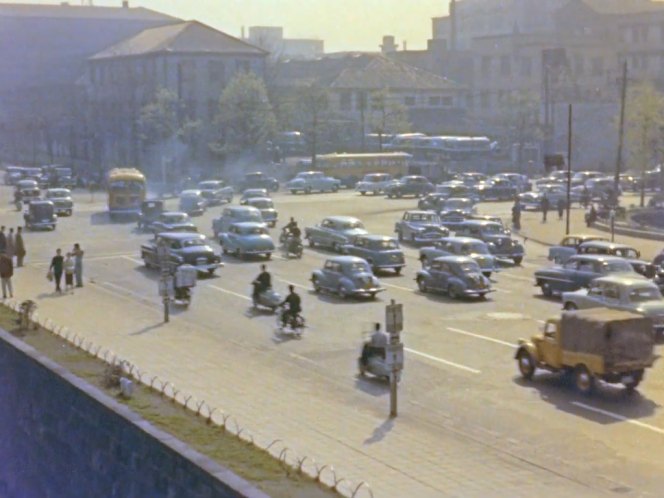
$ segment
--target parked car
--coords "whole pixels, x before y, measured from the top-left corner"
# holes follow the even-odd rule
[[[215,254],[206,237],[202,234],[181,232],[173,233],[164,232],[156,235],[153,239],[141,245],[141,256],[147,268],[159,268],[160,264],[158,247],[162,245],[166,247],[168,254],[168,263],[173,269],[183,264],[194,266],[198,272],[213,275],[216,269],[221,266],[220,256]]]
[[[385,188],[385,192],[388,198],[399,198],[408,195],[412,195],[416,197],[420,197],[432,192],[435,190],[435,187],[425,176],[412,175],[408,176],[405,176],[400,179],[389,184]]]
[[[596,255],[573,255],[562,265],[535,270],[535,286],[540,287],[542,294],[547,297],[565,292],[577,290],[584,287],[588,287],[593,280],[612,274],[627,274],[627,276],[646,279],[637,274],[627,260],[616,256]]]
[[[184,212],[191,216],[200,216],[205,212],[206,206],[206,202],[200,190],[186,190],[181,192],[179,202],[179,211]]]
[[[481,201],[495,200],[500,201],[514,199],[519,192],[518,188],[510,181],[506,179],[491,179],[478,183],[476,187]]]
[[[359,235],[351,238],[348,243],[343,246],[343,253],[359,257],[367,261],[374,271],[392,269],[398,276],[405,265],[405,259],[403,251],[400,249],[399,244],[394,238],[380,235]]]
[[[469,186],[458,180],[451,181],[440,184],[435,187],[435,192],[442,194],[448,198],[470,198],[475,202],[479,202],[479,195],[475,186]]]
[[[424,267],[430,266],[431,262],[440,257],[447,256],[464,256],[472,258],[479,266],[484,276],[490,277],[493,272],[498,271],[498,267],[495,256],[491,254],[486,243],[478,239],[467,237],[447,237],[435,243],[435,245],[421,248],[419,257],[420,261]]]
[[[161,212],[156,220],[150,224],[149,228],[154,234],[165,232],[190,232],[194,233],[198,232],[196,225],[192,223],[188,215],[183,212]]]
[[[23,178],[23,172],[24,168],[19,166],[5,166],[4,183],[6,185],[14,185]]]
[[[45,194],[45,200],[53,202],[56,215],[71,216],[73,212],[73,201],[70,189],[60,188],[53,188],[47,190]]]
[[[483,275],[479,266],[475,260],[466,256],[443,256],[433,260],[430,265],[417,272],[416,281],[420,292],[439,292],[447,294],[450,298],[455,299],[466,297],[475,297],[484,298],[486,294],[492,292],[490,280]]]
[[[345,245],[355,236],[368,234],[361,221],[356,218],[345,216],[331,216],[322,220],[322,222],[312,227],[305,227],[305,239],[308,240],[310,247],[320,246],[330,248],[337,252],[342,252]]]
[[[315,293],[324,290],[337,293],[341,298],[356,297],[369,297],[373,299],[380,292],[385,290],[381,285],[379,280],[374,275],[368,262],[361,258],[353,256],[337,256],[327,260],[322,269],[314,270],[311,279]]]
[[[572,177],[571,182],[572,186],[582,185],[581,186],[585,185],[587,181],[594,178],[598,178],[604,176],[604,173],[596,171],[581,171],[575,173]]]
[[[243,192],[239,202],[242,205],[247,205],[249,200],[255,198],[269,198],[269,194],[267,190],[262,188],[251,188],[253,189],[248,189]]]
[[[479,239],[487,243],[489,250],[496,258],[497,262],[520,265],[525,254],[525,250],[522,244],[511,237],[502,224],[490,221],[476,220],[467,220],[459,225],[454,232],[458,236],[464,236]]]
[[[591,241],[607,241],[606,237],[592,234],[572,234],[564,236],[559,245],[550,247],[548,253],[548,259],[558,264],[561,264],[565,262],[572,256],[578,253],[578,249],[581,244]]]
[[[276,178],[269,176],[262,172],[253,172],[245,175],[240,184],[240,190],[245,191],[243,190],[258,188],[266,189],[270,192],[277,192],[279,189],[279,183]]]
[[[264,223],[248,222],[239,222],[231,225],[228,231],[224,232],[219,235],[219,242],[222,247],[224,255],[230,253],[240,258],[261,255],[268,259],[270,258],[275,249],[275,245],[269,234],[267,229]]]
[[[474,201],[470,198],[459,198],[454,197],[446,199],[440,206],[439,213],[441,215],[452,212],[460,213],[469,216],[477,213],[477,208]]]
[[[449,196],[445,193],[433,192],[419,199],[418,204],[418,209],[423,210],[429,210],[437,212],[439,211],[441,206]]]
[[[354,189],[362,195],[366,195],[368,193],[375,195],[383,193],[387,185],[393,181],[392,175],[385,173],[371,173],[364,176],[364,178],[358,182]]]
[[[57,218],[55,212],[55,208],[53,202],[45,200],[37,200],[30,202],[24,215],[24,220],[26,229],[31,230],[45,229],[56,230]]]
[[[274,207],[274,203],[272,199],[268,197],[254,197],[247,200],[246,205],[254,207],[260,210],[263,221],[271,227],[275,227],[277,223],[278,219],[278,213]]]
[[[578,254],[601,254],[612,255],[624,258],[630,263],[636,272],[648,278],[654,278],[656,274],[656,267],[648,261],[639,259],[641,255],[639,251],[628,245],[611,242],[604,240],[593,240],[582,243],[578,248]]]
[[[164,211],[164,201],[160,200],[148,200],[142,202],[138,222],[138,230],[144,230],[150,227],[153,222],[157,220]]]
[[[449,236],[449,229],[441,225],[441,221],[438,215],[431,211],[406,211],[401,218],[395,225],[395,232],[399,241],[408,241],[414,244],[430,244],[445,237]]]
[[[568,311],[580,309],[599,308],[608,308],[629,311],[643,315],[652,319],[655,333],[661,336],[664,331],[664,299],[657,285],[643,278],[618,275],[611,275],[593,280],[589,288],[570,292],[564,292],[562,296],[563,308]]]
[[[232,224],[240,222],[255,222],[262,223],[263,221],[260,210],[251,206],[225,206],[220,217],[213,220],[212,227],[215,238],[218,238],[219,234],[228,231],[228,230]]]
[[[224,182],[219,180],[208,180],[198,183],[198,189],[205,200],[207,206],[212,206],[219,205],[225,202],[228,203],[232,202],[234,194],[234,190],[231,186],[226,186]]]
[[[492,177],[495,179],[506,180],[516,187],[519,193],[530,191],[532,188],[531,183],[529,179],[526,175],[515,173],[501,173]]]
[[[341,186],[340,180],[326,176],[322,172],[316,171],[305,171],[297,174],[293,179],[286,183],[285,188],[292,194],[296,194],[299,192],[309,194],[315,191],[322,192],[337,192]]]

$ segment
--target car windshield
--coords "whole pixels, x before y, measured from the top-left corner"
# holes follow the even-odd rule
[[[493,234],[503,233],[503,229],[500,225],[496,224],[488,224],[483,226],[482,230],[484,233],[488,233]]]
[[[124,190],[132,192],[140,192],[144,190],[144,185],[141,181],[123,180],[116,180],[109,183],[109,190]]]
[[[266,229],[262,227],[244,227],[239,230],[239,234],[246,235],[257,235],[266,234],[268,233]]]
[[[634,303],[658,300],[662,300],[662,296],[659,290],[654,287],[648,286],[646,287],[637,287],[630,289],[629,296],[629,300]]]
[[[632,272],[633,270],[632,266],[628,262],[624,261],[606,261],[602,263],[601,268],[602,273],[628,272]]]
[[[206,244],[205,240],[196,238],[191,238],[193,239],[187,239],[182,241],[181,243],[182,247],[184,247],[205,246]]]
[[[248,190],[243,193],[243,197],[245,198],[256,197],[262,197],[267,195],[266,191],[262,190]]]
[[[411,213],[410,217],[410,221],[415,222],[440,223],[440,220],[437,214],[431,213]]]
[[[444,208],[449,210],[456,209],[465,209],[473,206],[471,200],[459,199],[448,199],[444,204]]]
[[[366,273],[366,272],[370,273],[371,271],[367,263],[358,261],[358,262],[351,263],[347,268],[347,271],[352,274],[357,273]]]
[[[274,207],[273,202],[270,200],[254,200],[256,201],[252,201],[251,205],[259,209],[270,209]]]
[[[376,250],[387,250],[398,249],[398,244],[395,240],[389,239],[383,240],[375,240],[370,242],[369,247]]]
[[[614,251],[615,255],[622,257],[631,259],[635,259],[638,257],[637,252],[636,250],[629,248],[619,248]]]
[[[477,243],[472,243],[470,244],[464,244],[460,246],[459,253],[464,255],[477,254],[488,254],[489,252],[487,247],[485,244]]]
[[[366,175],[363,180],[364,182],[373,183],[383,181],[384,178],[382,176],[378,175]]]
[[[474,262],[470,262],[459,263],[457,267],[459,273],[473,273],[480,272],[480,269],[478,264]]]
[[[244,213],[238,213],[235,217],[236,219],[244,221],[255,221],[259,222],[262,221],[262,217],[260,213],[258,212],[246,212]]]
[[[361,221],[357,220],[358,221],[349,222],[345,223],[341,226],[342,230],[360,229],[364,229],[364,225]]]
[[[172,215],[169,215],[164,217],[163,221],[166,223],[174,223],[183,222],[187,220],[187,215],[185,214],[176,214]]]

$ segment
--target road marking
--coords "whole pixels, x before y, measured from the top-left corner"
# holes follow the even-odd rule
[[[216,290],[242,299],[247,301],[251,301],[253,300],[249,297],[232,291],[210,284],[210,285],[205,286]]]
[[[512,294],[512,291],[509,291],[505,289],[494,286],[493,285],[493,289],[494,289],[499,292],[508,294]]]
[[[277,280],[286,284],[296,286],[294,287],[300,288],[305,290],[309,290],[312,288],[311,287],[300,284],[290,281],[284,279],[278,278]]]
[[[142,265],[144,264],[144,261],[136,258],[133,258],[127,255],[123,255],[122,258],[135,263]]]
[[[460,369],[474,374],[480,374],[481,371],[470,367],[453,362],[424,353],[408,348],[403,348],[408,352],[418,356],[437,362]]]
[[[383,282],[382,285],[384,285],[386,287],[393,288],[409,292],[411,292],[415,289],[394,285],[392,284],[388,284]]]
[[[512,348],[518,347],[515,344],[505,341],[491,337],[478,334],[470,332],[460,329],[448,327],[447,330],[462,335],[464,335],[491,342]]]
[[[597,413],[601,414],[613,419],[626,422],[644,429],[646,429],[656,433],[664,435],[664,429],[648,424],[635,420],[629,418],[624,416],[598,408],[576,401],[571,403],[578,407]]]
[[[303,356],[296,353],[289,353],[289,356],[296,359],[315,365],[318,365],[315,361]]]

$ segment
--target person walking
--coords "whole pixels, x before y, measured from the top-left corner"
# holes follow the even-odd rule
[[[14,246],[16,256],[17,260],[17,267],[22,267],[24,258],[26,254],[26,251],[23,238],[22,231],[22,227],[17,227],[17,232],[15,237]]]
[[[10,227],[9,232],[6,238],[6,244],[7,254],[10,259],[12,259],[12,263],[13,262],[13,258],[15,254],[15,242],[14,229]]]
[[[517,199],[514,204],[512,208],[512,220],[513,226],[515,230],[520,230],[521,226],[521,214],[522,208],[520,203],[518,199]]]
[[[56,251],[56,255],[52,258],[51,264],[49,268],[49,272],[53,277],[55,281],[56,286],[55,291],[61,293],[62,291],[60,286],[63,272],[64,259],[61,253],[61,249],[58,248]]]
[[[1,226],[0,229],[0,253],[5,253],[6,251],[7,241],[5,231],[5,226]]]
[[[2,289],[3,299],[6,299],[8,293],[10,298],[13,298],[12,278],[13,276],[13,260],[4,252],[0,254],[0,277],[1,285]]]
[[[83,287],[83,260],[84,252],[81,248],[79,243],[75,243],[72,253],[75,263],[75,267],[76,287]]]
[[[75,262],[72,257],[72,253],[68,252],[64,261],[65,285],[65,292],[69,292],[73,293],[74,289],[74,284]]]
[[[548,211],[550,207],[550,203],[548,198],[546,194],[544,194],[541,200],[541,207],[543,215],[542,222],[546,222],[547,221],[547,217]]]
[[[560,220],[564,219],[563,218],[564,213],[565,209],[565,200],[561,197],[557,202],[557,208],[559,219]]]

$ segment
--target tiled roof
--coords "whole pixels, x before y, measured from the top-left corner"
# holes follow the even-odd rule
[[[22,17],[45,18],[69,18],[92,19],[123,20],[176,20],[178,19],[143,7],[132,8],[116,7],[106,7],[71,5],[17,4],[12,4],[0,3],[0,17]]]
[[[94,60],[112,58],[137,56],[155,53],[203,53],[226,54],[267,55],[267,52],[255,46],[217,30],[196,21],[189,21],[180,23],[147,29],[134,36],[108,48],[90,58]]]
[[[333,88],[364,89],[379,89],[387,87],[393,89],[432,90],[451,89],[460,87],[457,83],[432,73],[386,57],[382,55],[366,54],[352,54],[342,57],[325,57],[316,60],[298,61],[287,61],[279,64],[276,77],[277,84],[281,86],[295,86],[315,82]]]

